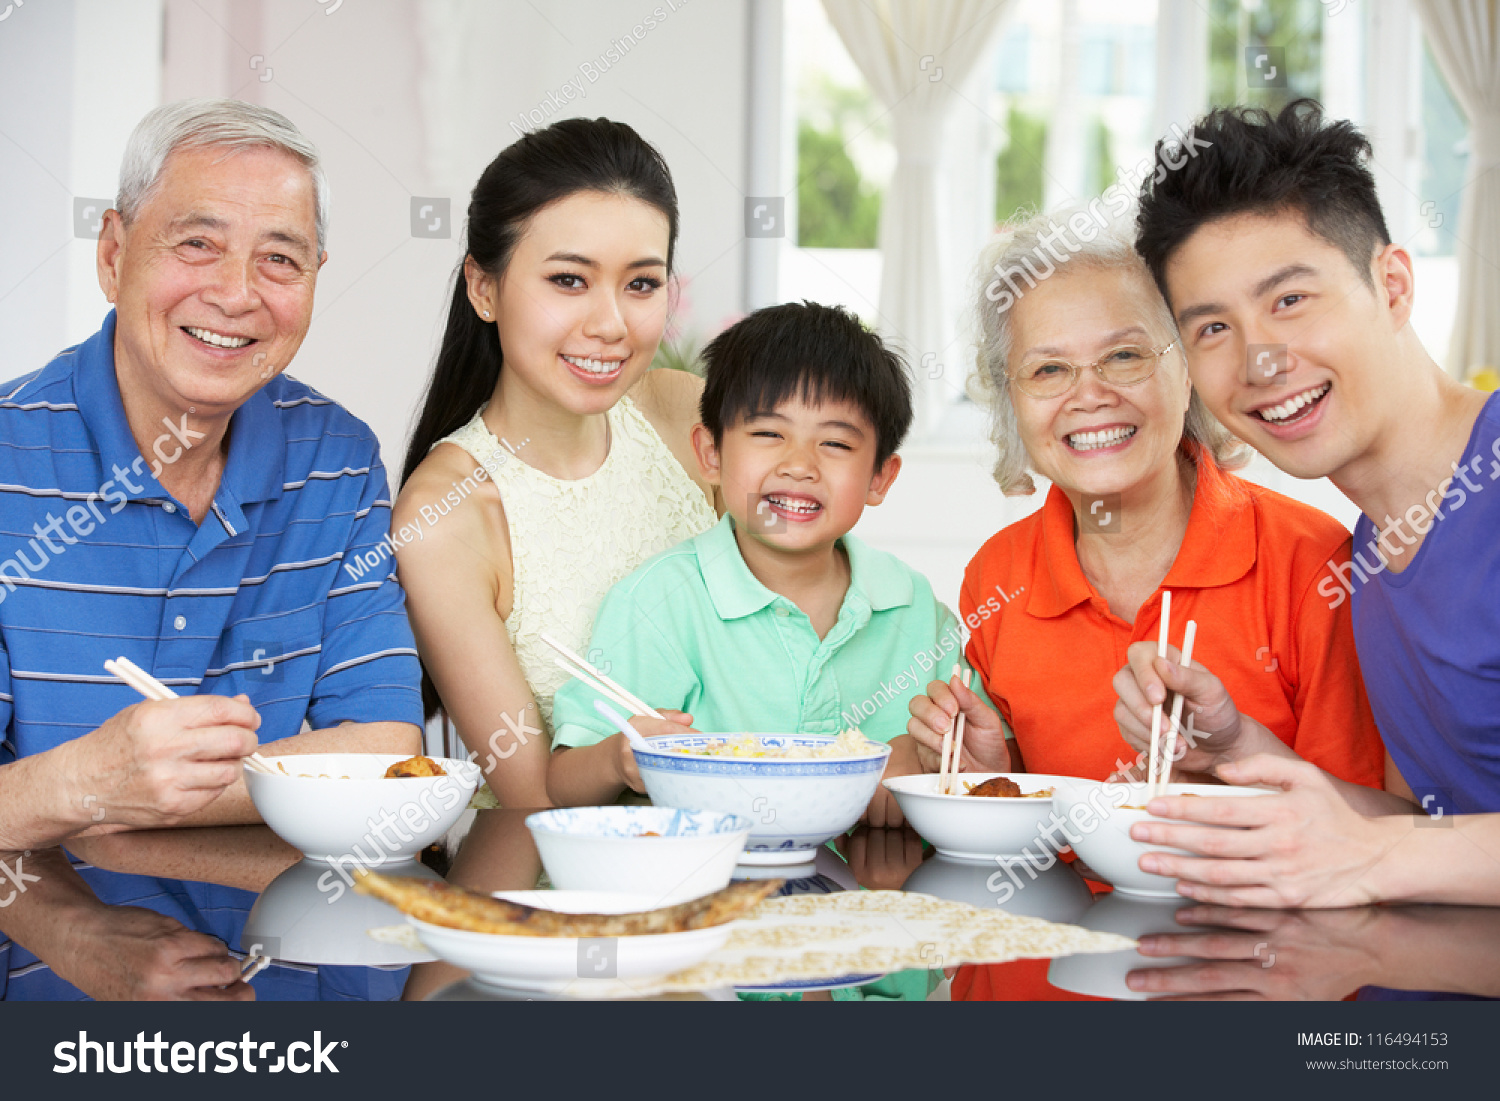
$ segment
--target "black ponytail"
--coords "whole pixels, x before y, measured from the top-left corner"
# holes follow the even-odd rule
[[[679,223],[676,193],[667,165],[657,150],[627,124],[602,119],[567,119],[528,134],[503,150],[484,171],[471,194],[466,226],[466,255],[494,279],[500,279],[532,217],[545,207],[582,191],[627,195],[647,203],[668,216],[669,228],[667,263],[670,275]],[[400,480],[403,487],[434,445],[469,421],[495,390],[504,361],[496,327],[477,316],[469,299],[462,260],[455,272],[448,316],[429,382],[408,445]],[[430,718],[441,704],[425,667],[422,686],[425,715]]]

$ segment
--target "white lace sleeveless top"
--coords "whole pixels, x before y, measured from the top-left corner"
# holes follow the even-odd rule
[[[587,658],[594,617],[604,594],[649,557],[708,529],[719,519],[704,494],[628,396],[607,412],[609,441],[606,459],[592,475],[576,480],[557,479],[525,463],[523,442],[497,440],[482,419],[483,406],[467,425],[442,440],[460,446],[481,464],[499,489],[509,527],[513,566],[513,602],[506,629],[550,734],[554,694],[569,677],[553,662],[553,651],[538,637],[545,631]]]

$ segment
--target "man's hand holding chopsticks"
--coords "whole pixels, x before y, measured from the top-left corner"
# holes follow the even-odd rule
[[[74,817],[78,830],[107,826],[149,828],[175,825],[206,806],[240,778],[242,759],[257,749],[260,718],[246,696],[201,695],[139,703],[123,709],[92,733],[53,750],[63,756],[61,773],[65,787],[63,804]]]

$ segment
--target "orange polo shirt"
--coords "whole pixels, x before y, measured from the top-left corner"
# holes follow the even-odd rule
[[[966,570],[959,611],[972,635],[966,656],[1013,732],[1027,771],[1103,779],[1137,757],[1115,725],[1113,677],[1126,663],[1129,645],[1159,638],[1162,588],[1172,592],[1171,643],[1179,647],[1189,618],[1199,623],[1193,658],[1222,680],[1240,711],[1260,721],[1300,756],[1344,780],[1378,788],[1384,784],[1384,750],[1367,701],[1356,656],[1348,601],[1334,608],[1315,590],[1329,563],[1349,560],[1350,535],[1333,517],[1222,470],[1199,449],[1190,448],[1199,466],[1193,505],[1183,542],[1161,588],[1142,605],[1132,625],[1113,613],[1087,580],[1077,558],[1072,504],[1055,486],[1040,511],[1001,530],[980,549]],[[954,982],[954,997],[1067,997],[1044,983],[1045,963],[965,968]]]

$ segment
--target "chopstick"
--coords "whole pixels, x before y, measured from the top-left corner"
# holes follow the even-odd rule
[[[954,725],[952,767],[949,777],[949,794],[955,794],[957,783],[956,775],[960,768],[965,726],[965,716],[961,709],[956,718]],[[966,689],[970,686],[972,671],[966,668],[963,673],[962,682]]]
[[[660,719],[660,713],[643,706],[637,706],[639,702],[620,691],[616,690],[595,675],[574,665],[561,657],[556,657],[554,661],[558,668],[588,685],[599,694],[612,701],[633,715],[647,714]]]
[[[1155,793],[1158,781],[1158,763],[1160,748],[1160,726],[1163,708],[1160,702],[1153,706],[1148,765],[1148,793]],[[1160,628],[1157,655],[1160,659],[1166,660],[1169,643],[1171,591],[1164,591],[1161,603]]]
[[[661,714],[617,683],[595,668],[588,662],[551,636],[544,632],[538,636],[561,656],[555,660],[558,666],[630,710],[632,714],[646,715],[657,719],[664,718]]]
[[[104,664],[105,669],[134,689],[147,699],[155,701],[179,698],[177,693],[122,655],[118,659],[107,660]],[[279,775],[264,757],[256,752],[243,759],[248,766],[263,772]]]
[[[954,721],[950,723],[944,733],[940,756],[939,780],[937,787],[937,794],[947,794],[949,789],[949,781],[948,777],[953,738],[957,724],[957,716]],[[959,673],[959,667],[955,662],[950,676],[950,680]]]
[[[1159,778],[1161,790],[1151,789],[1147,794],[1152,798],[1159,794],[1164,794],[1170,776],[1171,764],[1175,756],[1177,735],[1181,720],[1185,697],[1179,692],[1175,698],[1168,728],[1163,763],[1163,775]],[[1190,619],[1186,626],[1180,664],[1184,669],[1190,666],[1197,628],[1196,621]]]
[[[247,955],[243,962],[237,982],[247,984],[262,971],[269,967],[273,961],[271,957],[263,955]]]

